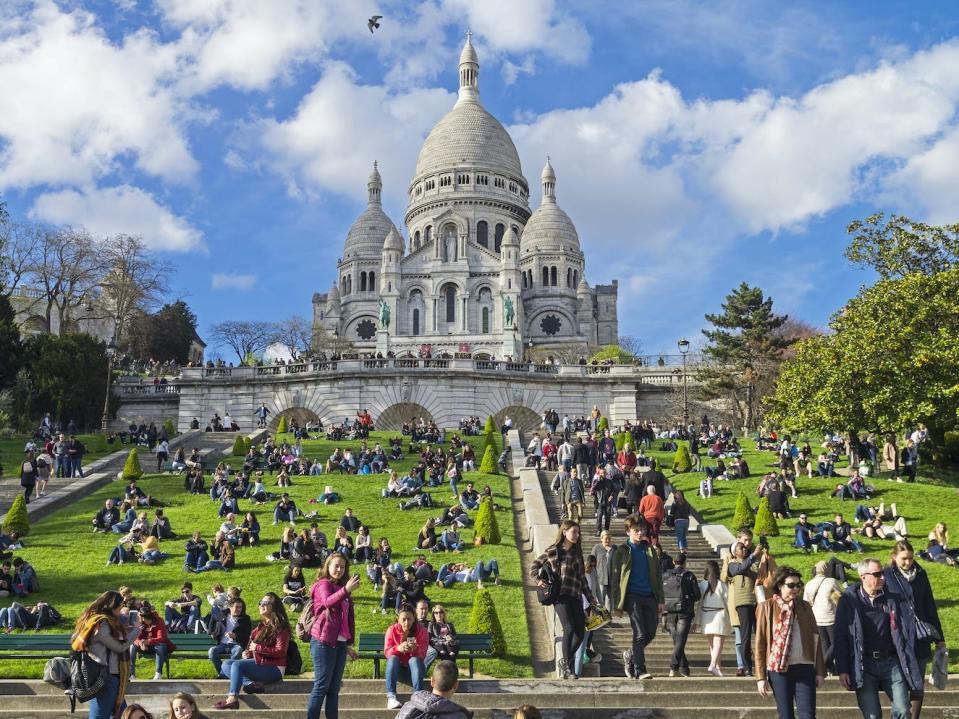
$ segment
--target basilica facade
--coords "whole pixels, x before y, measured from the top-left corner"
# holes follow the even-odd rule
[[[328,293],[313,295],[314,335],[333,335],[363,351],[390,351],[401,357],[428,350],[434,356],[464,352],[500,359],[547,355],[551,349],[581,347],[584,354],[592,347],[617,342],[617,284],[589,286],[586,279],[585,258],[575,226],[556,201],[557,176],[548,158],[541,174],[542,199],[538,208],[530,211],[528,186],[515,146],[501,123],[482,107],[479,94],[479,62],[474,46],[468,38],[460,57],[458,99],[451,111],[436,124],[423,144],[409,188],[403,234],[381,207],[382,180],[374,161],[368,184],[368,205],[349,230],[338,266],[338,278]]]

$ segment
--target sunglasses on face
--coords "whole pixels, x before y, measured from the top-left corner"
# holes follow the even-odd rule
[[[445,615],[445,611],[434,611],[433,614],[435,616],[441,615]]]
[[[259,604],[260,607],[266,607],[271,606],[271,601],[267,600],[265,601],[260,601]]]
[[[803,587],[803,582],[799,581],[797,582],[784,582],[784,586],[791,589],[798,589]]]
[[[860,575],[862,577],[871,576],[877,579],[881,579],[885,577],[882,571],[876,571],[874,572],[867,572]]]

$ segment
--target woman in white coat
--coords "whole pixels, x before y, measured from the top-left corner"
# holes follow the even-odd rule
[[[714,559],[707,562],[703,580],[699,582],[702,597],[697,608],[695,623],[706,636],[710,649],[710,663],[708,671],[715,676],[722,677],[721,658],[725,638],[732,630],[728,609],[728,586],[720,580],[720,567]]]
[[[815,577],[805,586],[803,599],[811,605],[817,624],[827,670],[831,672],[835,671],[833,659],[833,644],[836,609],[839,596],[843,593],[843,588],[835,578],[827,576],[828,566],[827,562],[821,561],[815,565]]]

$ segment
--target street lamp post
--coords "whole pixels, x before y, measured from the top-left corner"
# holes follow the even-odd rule
[[[528,357],[527,357],[529,362],[532,363],[533,359],[533,344],[534,344],[532,339],[529,339],[528,344]]]
[[[682,357],[683,397],[683,423],[684,431],[688,432],[689,424],[688,399],[687,386],[687,355],[689,351],[690,342],[684,338],[677,343],[679,351]]]
[[[338,332],[338,328],[334,327],[332,332],[333,336],[333,359],[336,360],[337,358],[337,348]]]
[[[106,387],[100,431],[106,437],[108,433],[109,417],[109,403],[111,391],[112,379],[112,367],[116,346],[113,340],[106,346],[107,362],[107,366]]]

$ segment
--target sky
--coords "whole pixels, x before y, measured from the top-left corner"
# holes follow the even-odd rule
[[[384,208],[401,230],[408,183],[424,136],[455,102],[457,60],[468,28],[479,53],[481,101],[507,127],[518,149],[534,207],[540,203],[539,175],[548,154],[557,175],[556,198],[577,225],[590,285],[618,279],[620,334],[636,337],[647,354],[674,351],[679,337],[701,344],[705,313],[717,312],[726,294],[743,281],[762,287],[779,311],[819,327],[872,277],[843,259],[847,223],[881,210],[941,224],[959,219],[959,6],[931,1],[858,3],[662,0],[638,2],[535,0],[338,0],[0,0],[0,192],[14,220],[83,226],[96,235],[135,234],[176,265],[170,299],[184,298],[199,316],[201,336],[220,320],[311,317],[311,294],[330,289],[348,228],[366,205],[366,179],[375,159],[384,179]],[[380,30],[370,35],[365,20],[382,14]]]

